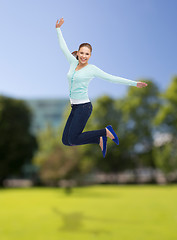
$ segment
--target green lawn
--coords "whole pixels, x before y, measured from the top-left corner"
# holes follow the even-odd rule
[[[0,190],[0,240],[92,240],[90,239],[107,240],[176,240],[177,238],[177,186],[99,186],[79,188],[74,188],[72,194],[66,194],[63,189],[53,188],[8,189]]]

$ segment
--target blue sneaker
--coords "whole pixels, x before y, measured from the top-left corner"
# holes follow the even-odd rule
[[[103,150],[102,151],[104,159],[106,154],[107,148],[107,137],[106,136],[102,136],[103,142]]]
[[[111,132],[114,137],[114,139],[111,139],[118,145],[119,145],[119,141],[118,137],[114,131],[111,125],[108,125],[106,128]]]

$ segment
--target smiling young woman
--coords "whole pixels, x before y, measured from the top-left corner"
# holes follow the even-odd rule
[[[119,140],[116,134],[111,125],[107,126],[103,129],[83,132],[86,124],[92,112],[92,104],[88,96],[88,86],[90,81],[95,77],[101,78],[108,81],[115,83],[120,83],[140,88],[148,86],[143,82],[138,82],[130,80],[120,77],[109,74],[105,72],[96,66],[88,63],[91,56],[92,50],[92,46],[88,43],[82,43],[79,47],[78,51],[70,52],[63,37],[60,27],[64,23],[64,19],[62,18],[56,22],[56,28],[60,47],[64,54],[70,65],[69,72],[68,70],[67,76],[69,83],[71,110],[70,114],[68,118],[63,132],[62,141],[64,145],[71,146],[87,144],[99,144],[101,148],[104,157],[105,157],[107,148],[107,137],[114,141],[118,146]]]

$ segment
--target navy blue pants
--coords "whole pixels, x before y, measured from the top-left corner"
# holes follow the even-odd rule
[[[91,144],[96,143],[94,144],[99,144],[101,135],[102,136],[106,136],[106,129],[96,130],[83,132],[85,126],[92,112],[92,106],[91,102],[86,102],[88,103],[78,104],[72,104],[71,107],[72,107],[71,112],[68,118],[63,132],[62,141],[64,145],[72,146],[75,145]]]

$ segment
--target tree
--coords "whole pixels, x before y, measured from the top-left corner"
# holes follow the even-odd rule
[[[177,180],[177,171],[176,173],[177,167],[177,151],[176,147],[177,141],[173,141],[175,142],[169,142],[161,146],[157,147],[156,146],[153,150],[153,153],[156,165],[164,174],[167,182],[172,182]]]
[[[155,166],[152,158],[153,138],[153,119],[157,112],[159,107],[158,89],[156,85],[150,81],[145,81],[148,82],[148,87],[140,89],[138,88],[130,87],[126,96],[122,99],[115,100],[107,96],[104,96],[98,99],[94,104],[93,112],[84,131],[103,128],[110,124],[111,124],[117,133],[120,141],[119,147],[112,141],[108,139],[107,146],[107,154],[104,160],[102,156],[100,147],[96,145],[84,146],[83,152],[87,160],[93,162],[93,167],[94,167],[105,172],[119,172],[128,168],[135,168],[141,165]]]
[[[73,179],[79,182],[81,175],[81,171],[79,165],[81,161],[81,156],[77,147],[78,146],[64,146],[61,140],[62,138],[62,133],[64,126],[65,122],[64,120],[61,127],[60,125],[58,132],[55,128],[54,130],[49,124],[46,129],[38,133],[37,137],[38,145],[39,143],[39,148],[35,155],[33,159],[33,164],[38,167],[39,180],[43,185],[57,186],[60,179]],[[67,108],[65,113],[64,111],[64,119],[65,121],[66,116],[68,112]]]
[[[24,163],[29,163],[31,160],[34,153],[37,148],[37,143],[35,137],[31,134],[30,130],[31,118],[31,113],[24,101],[10,98],[4,96],[0,96],[0,184],[2,185],[4,179],[12,175],[21,175],[21,168]]]
[[[153,142],[153,135],[156,130],[153,121],[158,111],[160,105],[159,96],[159,92],[157,86],[151,81],[145,81],[148,83],[148,87],[140,89],[131,87],[128,92],[127,96],[123,100],[121,107],[123,113],[123,117],[124,125],[125,129],[123,129],[124,133],[122,131],[120,132],[124,135],[122,140],[126,142],[127,154],[134,164],[134,168],[141,166],[148,166],[155,167],[154,161],[152,156]]]
[[[71,147],[69,151],[65,151],[61,146],[62,145],[57,145],[53,150],[46,158],[42,165],[41,166],[39,173],[40,178],[42,182],[46,185],[53,186],[58,186],[59,180],[63,179],[68,180],[73,179],[77,180],[79,178],[78,173],[79,175],[79,161],[77,149],[76,147]]]
[[[173,136],[176,136],[177,134],[177,113],[176,115],[177,109],[177,76],[175,76],[172,80],[171,84],[169,86],[165,92],[161,94],[161,98],[163,102],[154,121],[156,125],[161,125],[161,129],[166,132],[170,132]]]
[[[107,145],[107,153],[105,158],[103,158],[100,146],[96,144],[81,146],[80,148],[83,153],[83,158],[82,162],[87,166],[88,163],[89,167],[89,171],[94,169],[106,172],[117,172],[123,169],[127,166],[127,162],[123,161],[122,154],[122,149],[109,139],[108,138]],[[112,98],[108,96],[102,96],[96,100],[93,105],[93,112],[88,122],[84,131],[96,130],[105,128],[108,125],[112,125],[115,130],[119,135],[119,125],[121,117],[122,119],[122,114],[121,109],[116,106],[117,102]]]
[[[173,77],[173,78],[171,83],[167,89],[161,96],[163,103],[160,108],[154,120],[155,123],[159,128],[162,133],[168,133],[171,137],[171,141],[169,141],[161,146],[154,149],[154,153],[156,161],[157,166],[164,172],[167,177],[168,181],[169,180],[168,176],[170,172],[175,172],[177,169],[177,152],[176,148],[177,138],[177,106],[177,76]]]

